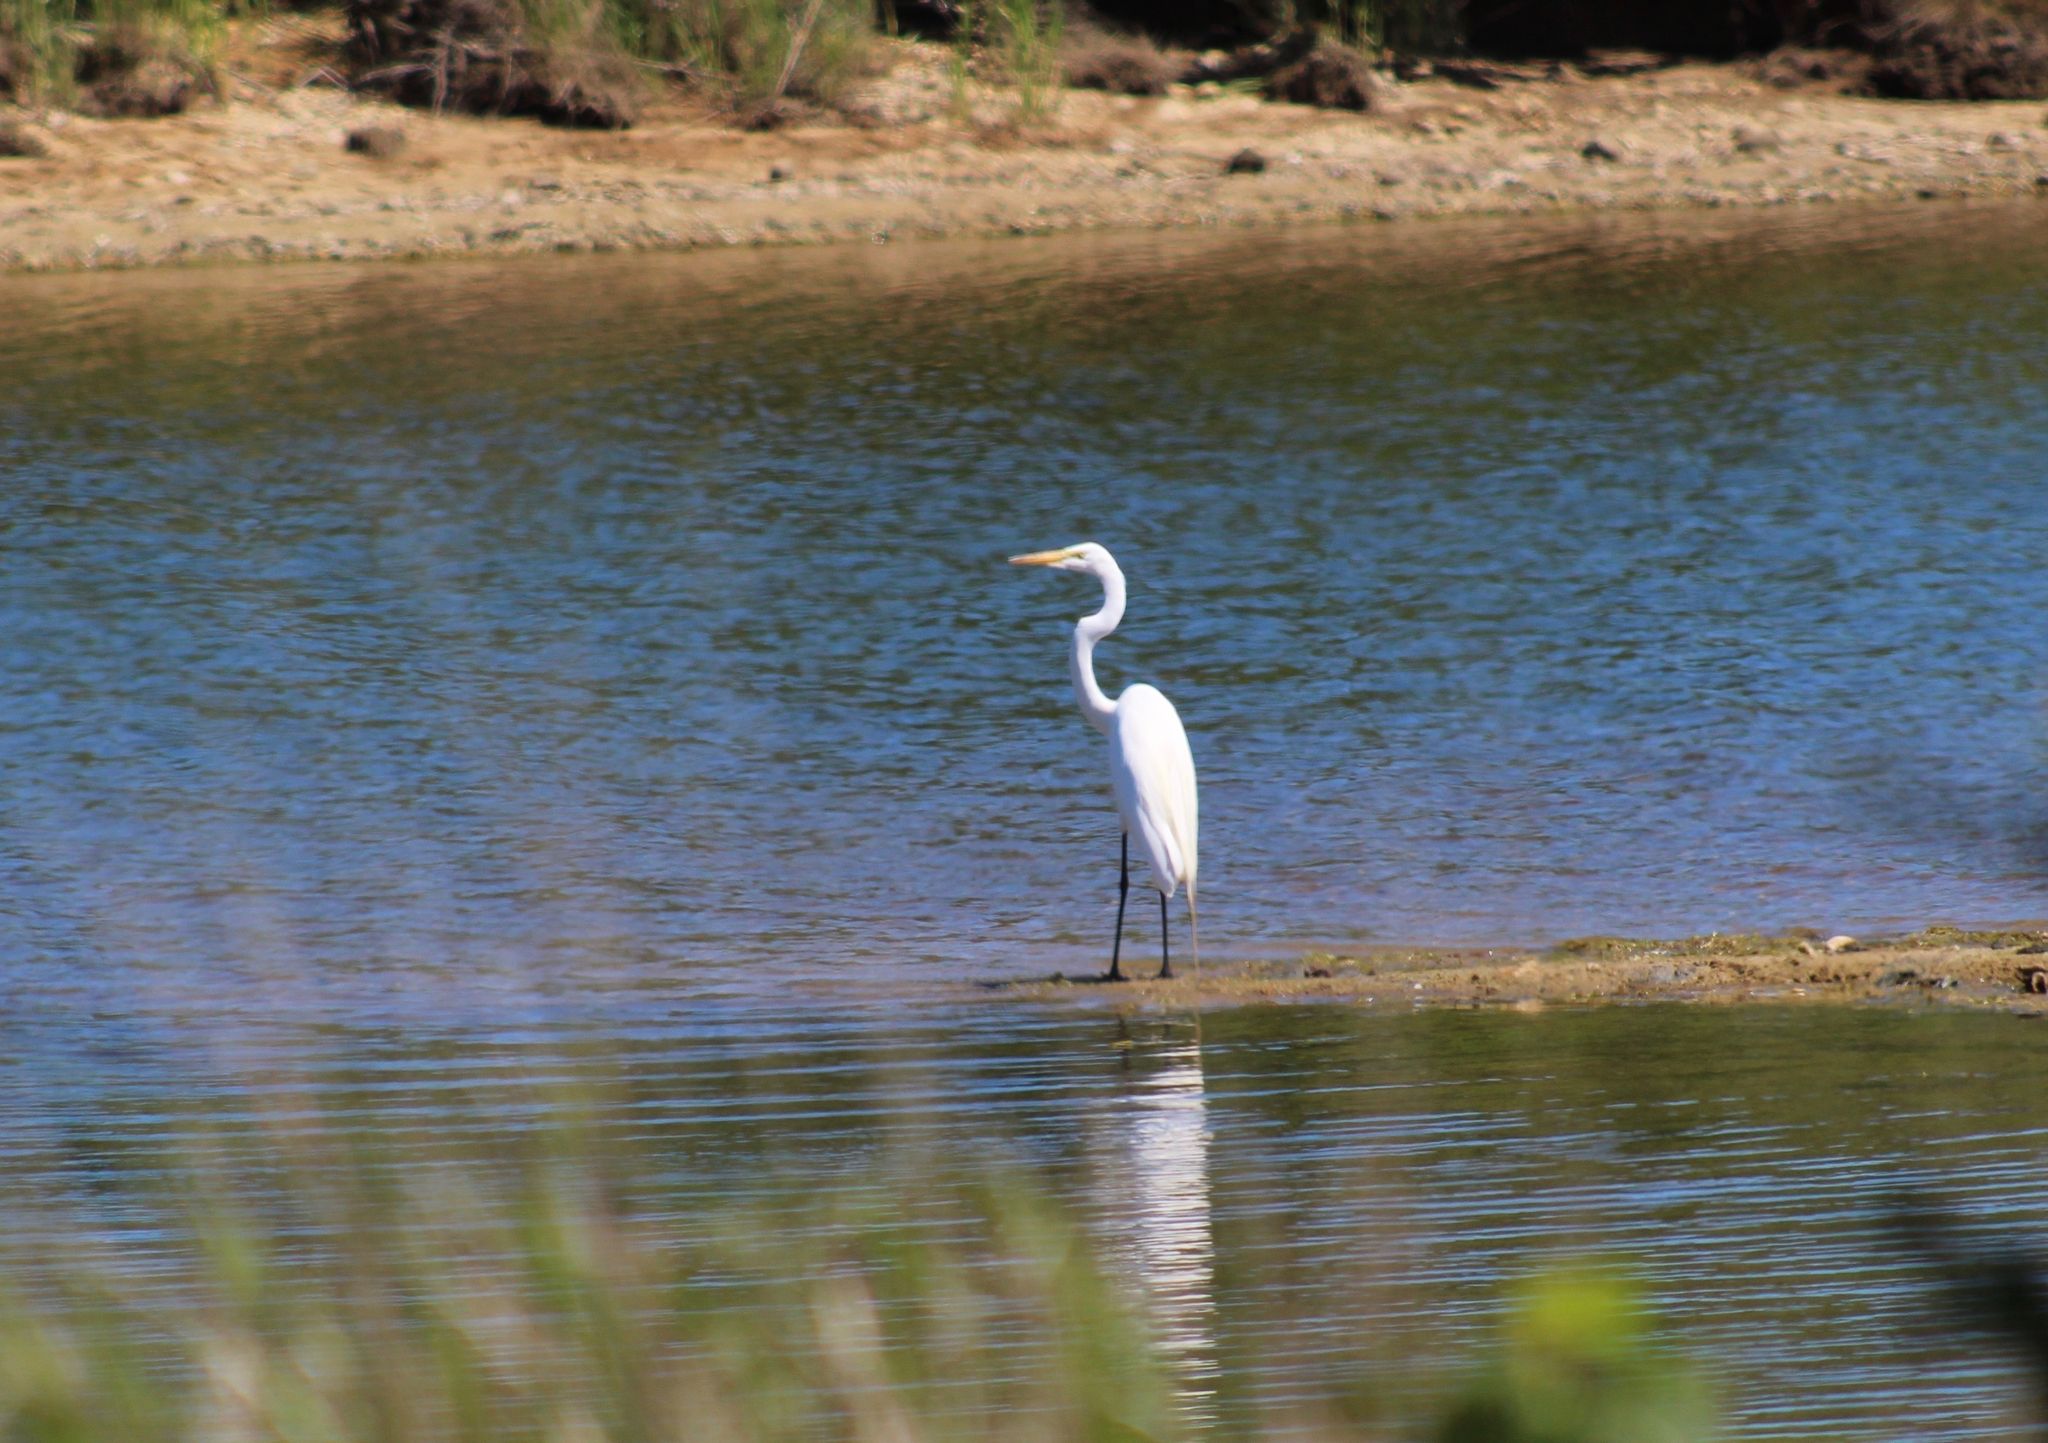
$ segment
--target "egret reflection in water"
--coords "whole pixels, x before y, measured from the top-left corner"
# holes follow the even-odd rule
[[[1123,1086],[1102,1095],[1091,1130],[1091,1151],[1096,1157],[1097,1201],[1104,1213],[1105,1254],[1144,1299],[1162,1355],[1175,1375],[1183,1407],[1193,1420],[1212,1420],[1219,1364],[1210,1160],[1211,1133],[1199,1032],[1176,1025],[1156,1043],[1140,1043],[1126,1049]]]

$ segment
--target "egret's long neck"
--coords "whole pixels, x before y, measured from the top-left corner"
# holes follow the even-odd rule
[[[1071,665],[1077,703],[1084,716],[1099,730],[1107,732],[1114,714],[1114,704],[1102,691],[1094,677],[1093,650],[1096,643],[1113,632],[1121,621],[1125,607],[1125,583],[1121,571],[1112,564],[1098,574],[1105,591],[1104,605],[1097,613],[1081,619],[1075,626],[1071,658]]]

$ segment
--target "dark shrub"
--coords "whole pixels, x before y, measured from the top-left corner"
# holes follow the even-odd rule
[[[1065,81],[1071,87],[1140,96],[1162,95],[1168,86],[1179,78],[1184,67],[1147,38],[1083,31],[1071,37],[1063,61]]]
[[[1267,93],[1273,98],[1298,104],[1362,111],[1375,107],[1375,84],[1370,63],[1362,54],[1348,47],[1323,38],[1307,54],[1273,72],[1267,80]]]

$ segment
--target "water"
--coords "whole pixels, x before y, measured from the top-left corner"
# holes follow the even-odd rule
[[[888,1173],[931,1156],[1025,1167],[1081,1215],[1112,1271],[1145,1299],[1188,1415],[1207,1438],[1331,1438],[1331,1397],[1341,1392],[1381,1426],[1363,1436],[1412,1436],[1491,1348],[1505,1294],[1515,1279],[1589,1258],[1620,1262],[1643,1283],[1674,1343],[1709,1376],[1731,1437],[1747,1439],[2013,1439],[2024,1436],[2025,1382],[2006,1355],[1960,1329],[1894,1224],[1903,1197],[1941,1203],[1990,1244],[2025,1249],[2048,1222],[2048,1131],[2038,1113],[2048,1062],[2029,1019],[1926,1009],[1650,1007],[1525,1015],[1507,1012],[1363,1013],[1343,1007],[1240,1008],[1189,1021],[925,999],[767,1012],[614,1003],[606,1015],[479,1031],[434,1021],[242,1039],[231,1071],[195,1061],[194,1028],[99,1049],[70,1075],[46,1063],[0,1068],[0,1145],[15,1190],[37,1178],[118,1238],[131,1292],[173,1300],[182,1242],[130,1186],[192,1106],[218,1117],[266,1116],[287,1135],[311,1098],[328,1120],[375,1125],[398,1156],[503,1151],[598,1054],[624,1084],[598,1125],[664,1161],[652,1191],[626,1199],[642,1222],[692,1237],[722,1204],[773,1196],[790,1176],[813,1190],[891,1195]],[[281,1099],[267,1092],[268,1068],[304,1068],[301,1087]],[[966,1226],[937,1204],[917,1220],[943,1237]],[[17,1213],[7,1247],[36,1246],[40,1234]]]
[[[8,280],[0,417],[9,487],[3,667],[11,895],[38,954],[213,958],[223,932],[254,932],[324,968],[363,965],[365,933],[393,964],[588,966],[599,955],[685,968],[814,962],[1000,972],[1095,957],[1112,916],[1116,839],[1099,742],[1072,713],[1062,655],[1070,619],[1096,604],[1082,582],[1005,569],[1007,553],[1094,536],[1118,551],[1134,587],[1130,619],[1100,655],[1106,681],[1156,680],[1188,719],[1202,776],[1211,945],[1238,954],[1321,943],[1538,941],[1595,930],[1661,934],[1800,923],[1841,930],[2038,916],[2044,909],[2043,635],[2048,299],[2029,211],[1953,223],[1899,216],[1861,246],[1816,247],[1794,226],[1750,244],[1523,222],[1442,242],[1443,229],[453,267]]]
[[[1544,1018],[1243,1012],[1115,1049],[1108,1017],[1024,1013],[959,985],[1098,961],[1113,913],[1116,836],[1099,741],[1070,709],[1062,653],[1084,584],[1002,565],[1010,552],[1096,538],[1132,577],[1131,615],[1099,655],[1106,685],[1155,680],[1188,720],[1203,781],[1205,942],[1223,956],[1367,942],[1494,942],[1803,923],[1844,930],[2041,916],[2048,858],[2042,685],[2048,305],[2038,211],[1926,209],[1856,216],[1544,222],[509,264],[0,279],[0,967],[9,995],[0,1127],[53,1181],[167,1090],[204,1096],[281,1065],[371,1069],[401,1093],[475,1075],[543,1081],[574,1043],[622,1050],[709,1188],[730,1185],[762,1128],[862,1158],[908,1127],[1017,1150],[1052,1173],[1155,1303],[1197,1414],[1225,1434],[1267,1424],[1351,1377],[1428,1391],[1477,1346],[1502,1278],[1560,1249],[1618,1249],[1644,1270],[1686,1338],[1727,1371],[1738,1432],[1747,1437],[1994,1437],[2011,1422],[2003,1371],[1925,1343],[1926,1298],[1877,1230],[1890,1189],[1938,1177],[1991,1230],[2038,1227],[2043,1149],[2026,1023],[1913,1014],[1619,1012]]]

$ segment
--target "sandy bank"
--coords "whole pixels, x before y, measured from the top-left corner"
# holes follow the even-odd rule
[[[1547,951],[1386,949],[1353,956],[1313,955],[1295,963],[1227,963],[1167,981],[1141,980],[1119,985],[1061,978],[1001,985],[994,990],[1011,997],[1149,1009],[1279,1002],[1327,1002],[1376,1007],[1501,1006],[1523,1009],[1616,1002],[1827,1002],[1955,1005],[2048,1016],[2048,932],[1975,933],[1934,927],[1911,937],[1851,944],[1833,952],[1821,938],[1706,937],[1667,942],[1601,938],[1571,943]]]
[[[1116,228],[1261,225],[1328,220],[2034,194],[2048,195],[2048,134],[2039,102],[1945,103],[1882,101],[1767,86],[1745,65],[1686,65],[1622,75],[1534,74],[1482,91],[1437,78],[1390,86],[1382,112],[1365,116],[1275,104],[1216,87],[1148,99],[1069,91],[1051,120],[1019,130],[1011,96],[977,88],[964,111],[939,47],[891,42],[889,68],[854,99],[853,116],[755,135],[675,105],[623,133],[556,131],[525,120],[435,116],[328,89],[237,83],[230,101],[163,120],[101,120],[0,109],[47,149],[47,155],[0,159],[0,269],[64,269],[252,259],[403,257],[858,241]],[[399,126],[407,137],[401,153],[383,159],[343,149],[348,131],[369,125]],[[1227,174],[1228,159],[1249,148],[1266,162],[1263,171]]]

